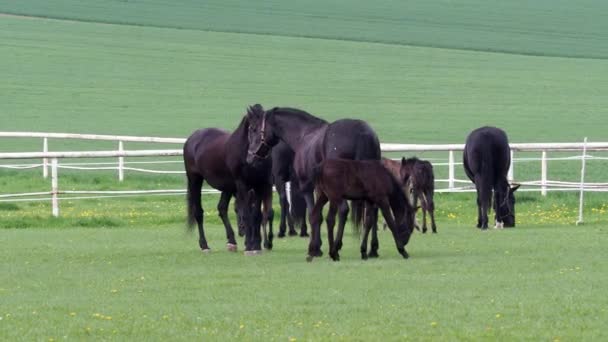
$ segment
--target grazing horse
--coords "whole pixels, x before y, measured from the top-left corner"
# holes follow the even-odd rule
[[[488,212],[492,202],[492,191],[494,191],[494,204],[496,228],[509,227],[515,227],[515,202],[514,193],[520,186],[510,187],[507,178],[507,174],[511,163],[510,154],[510,149],[507,136],[503,130],[493,127],[482,127],[472,131],[467,138],[463,154],[463,163],[465,172],[471,181],[475,184],[477,192],[478,218],[477,228],[488,229]]]
[[[247,159],[250,163],[257,159],[266,157],[277,143],[282,140],[295,152],[294,161],[294,168],[299,184],[299,190],[303,192],[310,217],[314,203],[314,171],[323,160],[339,158],[355,160],[380,160],[381,155],[378,137],[371,127],[364,121],[352,119],[344,119],[329,123],[302,110],[282,107],[277,107],[267,111],[251,112],[247,114],[250,122],[249,139],[249,153]],[[320,225],[312,229],[308,253],[311,256],[322,256],[321,248]],[[357,227],[362,221],[363,206],[361,201],[353,201],[353,221]],[[339,227],[344,227],[349,209],[345,200],[339,207]],[[372,246],[372,254],[376,252],[378,246]],[[377,208],[370,211],[377,216]]]
[[[231,198],[236,195],[237,199],[235,207],[238,215],[241,208],[244,213],[251,212],[243,206],[254,204],[256,210],[251,211],[255,217],[248,215],[239,215],[239,232],[242,232],[241,224],[245,225],[245,251],[252,255],[261,250],[260,221],[264,230],[264,244],[266,248],[271,249],[273,236],[272,231],[272,187],[271,172],[272,162],[270,158],[257,160],[253,163],[246,163],[248,144],[247,135],[249,124],[246,115],[232,134],[216,128],[209,128],[197,130],[186,140],[183,150],[184,163],[188,182],[187,194],[188,206],[188,224],[191,229],[196,221],[199,232],[199,247],[205,252],[210,250],[204,233],[203,222],[203,209],[201,203],[201,192],[203,181],[221,192],[221,196],[217,208],[226,231],[228,251],[236,251],[237,245],[227,212]],[[249,189],[254,190],[255,199],[246,193]],[[263,214],[257,214],[263,201]],[[266,235],[266,224],[269,224],[269,233]]]
[[[432,165],[430,162],[413,157],[408,159],[402,158],[401,162],[385,158],[381,159],[383,164],[398,180],[402,186],[405,193],[408,198],[412,195],[411,201],[412,207],[417,207],[418,199],[420,199],[423,216],[422,233],[427,233],[427,223],[426,216],[428,211],[431,221],[432,233],[437,233],[436,225],[434,215],[434,174]],[[419,228],[416,224],[418,230]]]
[[[319,167],[315,182],[318,197],[311,215],[311,225],[315,230],[321,223],[323,206],[329,201],[330,205],[327,215],[328,238],[330,249],[330,257],[335,261],[339,261],[339,251],[341,247],[342,231],[343,227],[339,229],[337,238],[334,242],[333,229],[338,205],[344,200],[362,200],[379,207],[393,235],[397,249],[404,258],[408,258],[408,254],[404,247],[408,242],[413,229],[415,212],[397,180],[383,165],[380,161],[372,160],[361,161],[340,159],[327,159]],[[374,217],[370,212],[366,212],[363,238],[360,249],[362,259],[367,259],[367,241],[370,230],[375,226]],[[313,256],[309,256],[307,260],[311,261]],[[366,208],[372,207],[369,204]]]
[[[300,225],[300,236],[304,237],[308,235],[306,221],[306,204],[302,195],[299,189],[299,185],[293,167],[294,152],[285,142],[279,142],[272,150],[272,171],[273,181],[276,189],[279,194],[281,211],[280,222],[278,236],[280,238],[284,237],[288,226],[289,229],[288,234],[294,236],[298,234],[293,225]],[[290,181],[290,202],[288,199],[286,185]]]

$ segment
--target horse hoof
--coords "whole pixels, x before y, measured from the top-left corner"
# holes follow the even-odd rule
[[[262,251],[260,250],[248,250],[250,251],[245,251],[244,254],[246,256],[257,256],[262,254]]]
[[[309,254],[306,258],[307,263],[308,262],[312,262],[314,257],[310,255]]]
[[[270,250],[272,250],[273,246],[273,244],[269,242],[265,243],[264,244],[265,249]]]
[[[290,230],[288,233],[289,236],[296,236],[298,235],[297,231],[293,230]]]
[[[232,243],[227,243],[226,246],[227,250],[231,252],[236,252],[237,250],[237,245]]]
[[[202,253],[207,254],[211,252],[211,249],[209,248],[204,248],[200,251],[202,251]]]
[[[338,253],[330,253],[330,256],[332,260],[338,262],[336,261],[340,261],[340,257]]]
[[[371,252],[367,254],[368,258],[378,258],[379,256],[380,255],[376,252]]]
[[[300,237],[309,237],[309,234],[305,232],[303,233],[302,234],[301,232]]]
[[[279,238],[284,238],[286,236],[285,232],[281,231],[280,231],[277,236]]]
[[[367,260],[368,258],[368,256],[366,252],[362,252],[361,255],[361,259],[363,260]]]

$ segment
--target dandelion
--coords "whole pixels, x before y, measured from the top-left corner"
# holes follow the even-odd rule
[[[494,316],[498,319],[499,318],[501,318],[501,314],[499,313],[498,313]]]
[[[244,324],[240,324],[239,328],[242,329],[246,326],[242,325]]]
[[[298,340],[294,337],[290,337],[289,340],[290,342],[294,342]]]
[[[116,289],[112,289],[110,292],[114,294],[118,292],[118,290]]]
[[[76,314],[75,312],[70,312],[69,315],[73,317],[77,315]]]
[[[432,321],[430,325],[434,327],[435,327],[439,324],[437,322],[433,321],[433,323]]]

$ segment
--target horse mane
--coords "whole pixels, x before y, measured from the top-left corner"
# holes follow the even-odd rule
[[[321,124],[327,124],[328,122],[309,113],[305,111],[299,109],[287,107],[274,107],[268,111],[268,114],[287,114],[291,116],[295,116],[298,119],[302,121],[311,122]]]
[[[415,155],[414,157],[412,157],[405,159],[405,163],[408,164],[414,164],[421,161],[422,160],[418,159]]]

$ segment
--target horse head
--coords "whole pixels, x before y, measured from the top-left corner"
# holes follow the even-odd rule
[[[499,189],[495,193],[495,199],[494,203],[496,215],[496,226],[501,228],[504,227],[515,227],[515,199],[514,192],[521,186],[518,184],[512,187],[505,181],[505,184],[499,187]]]
[[[250,163],[257,159],[265,159],[269,157],[271,153],[272,147],[278,143],[278,138],[276,137],[272,123],[272,111],[265,111],[261,105],[257,104],[249,107],[247,111],[247,116],[249,123],[248,137],[249,147],[246,161]]]

